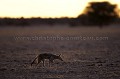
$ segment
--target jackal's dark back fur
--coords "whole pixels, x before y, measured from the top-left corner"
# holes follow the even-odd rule
[[[60,57],[60,54],[59,56],[52,54],[46,53],[42,53],[44,54],[39,54],[33,61],[31,64],[32,67],[32,65],[36,59],[38,59],[38,63],[37,64],[41,62],[42,60],[43,62],[43,66],[44,64],[44,59],[48,59],[49,61],[49,63],[53,63],[53,60],[58,59],[62,61],[64,60]]]

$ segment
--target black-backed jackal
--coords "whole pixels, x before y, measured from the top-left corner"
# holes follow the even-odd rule
[[[46,59],[50,60],[49,61],[49,67],[52,62],[53,64],[53,60],[57,59],[63,61],[63,60],[60,56],[59,54],[59,56],[47,53],[43,53],[45,54],[40,54],[35,58],[31,64],[32,67],[33,62],[34,64],[37,59],[37,63],[36,67],[42,60],[43,62],[43,66],[45,66],[44,61]]]

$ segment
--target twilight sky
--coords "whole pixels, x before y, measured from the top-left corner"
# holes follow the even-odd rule
[[[97,1],[108,1],[112,3],[113,4],[118,4],[119,9],[120,7],[120,0],[0,0],[0,17],[41,17],[45,18],[52,17],[52,18],[57,17],[76,17],[80,14],[82,13],[86,6],[87,6],[88,2]]]

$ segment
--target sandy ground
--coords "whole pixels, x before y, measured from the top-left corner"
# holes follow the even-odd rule
[[[51,27],[51,28],[25,27],[24,28],[20,27],[7,27],[3,28],[0,28],[0,79],[120,79],[120,32],[120,28],[112,28],[114,27],[109,28],[105,28],[101,29],[93,27],[91,28],[82,28],[84,27],[78,28],[55,28]],[[51,67],[48,66],[48,62],[46,59],[46,66],[42,68],[42,63],[40,63],[37,67],[35,66],[30,67],[30,64],[35,57],[37,55],[41,53],[51,53],[57,55],[61,54],[61,58],[62,57],[64,61],[55,60]],[[29,39],[23,38],[23,37],[27,37],[31,38],[36,36],[37,37],[56,37],[58,36],[63,38],[68,37],[95,37],[93,38],[100,37],[107,37],[109,38],[105,40],[98,38],[100,39],[81,39],[77,40],[73,39],[74,40],[64,39],[59,40],[53,39],[42,39],[36,40],[38,39]],[[22,38],[21,39],[15,38],[18,37],[22,37]]]

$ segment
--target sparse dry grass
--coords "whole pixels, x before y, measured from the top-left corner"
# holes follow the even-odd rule
[[[101,29],[93,27],[91,28],[82,28],[84,27],[78,28],[58,28],[50,27],[52,28],[28,27],[23,27],[25,28],[19,27],[14,27],[10,28],[6,27],[7,28],[0,28],[0,79],[119,79],[120,77],[120,49],[120,39],[119,35],[120,35],[119,28],[105,28]],[[76,40],[26,40],[15,40],[14,36],[30,36],[28,37],[37,36],[64,36],[62,37],[71,36],[90,36],[99,37],[106,36],[110,38],[107,40]],[[64,61],[65,62],[57,61],[57,59],[52,67],[45,66],[47,67],[42,67],[41,63],[38,67],[31,67],[30,64],[34,57],[38,54],[43,52],[52,53],[57,55],[62,54],[62,59],[63,57]]]

